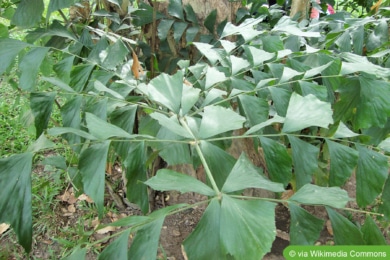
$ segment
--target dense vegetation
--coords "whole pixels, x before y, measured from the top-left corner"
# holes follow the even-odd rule
[[[94,201],[99,217],[104,215],[105,174],[106,164],[113,158],[123,166],[128,200],[138,205],[144,215],[126,217],[109,225],[126,227],[116,234],[118,238],[101,252],[100,259],[155,259],[164,217],[193,208],[191,204],[178,204],[150,212],[148,190],[193,192],[208,196],[202,203],[209,205],[195,230],[182,244],[188,259],[257,259],[268,253],[276,234],[274,209],[278,203],[286,205],[291,215],[290,242],[297,245],[315,244],[326,221],[305,210],[304,205],[324,206],[332,225],[335,244],[354,245],[387,244],[382,231],[390,219],[390,182],[389,176],[390,130],[390,91],[389,8],[370,9],[368,4],[365,14],[350,13],[352,6],[345,5],[332,15],[321,15],[320,19],[297,21],[284,14],[279,7],[264,8],[261,1],[243,1],[246,6],[238,10],[236,20],[217,23],[216,12],[212,12],[201,24],[190,5],[183,6],[181,0],[170,0],[166,15],[140,1],[134,1],[123,14],[118,12],[126,1],[109,1],[111,10],[107,6],[75,4],[75,0],[50,0],[46,6],[43,0],[3,1],[0,13],[0,73],[3,85],[8,84],[22,97],[27,97],[35,128],[35,140],[27,147],[20,147],[19,154],[12,148],[0,158],[0,223],[10,223],[26,253],[31,250],[33,229],[32,212],[31,172],[36,158],[48,152],[57,151],[55,158],[45,162],[68,177],[78,194],[86,194]],[[156,157],[162,158],[166,166],[185,164],[204,169],[206,182],[168,168],[154,169]],[[254,165],[245,150],[237,159],[226,151],[236,141],[250,143],[256,155],[264,158],[265,165]],[[350,209],[345,206],[351,200],[343,186],[349,178],[356,178],[356,201],[358,208]],[[83,242],[73,252],[74,259],[82,259],[90,248],[91,243]],[[268,190],[270,196],[262,197],[242,195],[246,189]],[[349,210],[366,217],[362,226],[358,225],[345,215]],[[128,243],[130,234],[135,234],[129,248]]]

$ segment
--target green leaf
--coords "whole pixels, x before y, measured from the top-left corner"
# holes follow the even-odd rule
[[[221,189],[233,167],[236,161],[230,154],[218,147],[210,143],[205,141],[200,141],[200,147],[202,152],[211,171],[219,189]]]
[[[381,197],[381,203],[379,207],[379,212],[383,214],[386,220],[390,220],[390,178],[388,177],[383,189]]]
[[[243,190],[247,188],[258,188],[268,190],[274,192],[283,192],[284,188],[282,184],[273,182],[267,179],[263,174],[260,168],[255,167],[247,157],[243,152],[236,162],[232,170],[229,174],[227,179],[222,188],[222,192],[229,193],[236,191]]]
[[[43,134],[41,134],[41,135],[33,144],[29,146],[28,151],[33,152],[39,152],[39,151],[51,148],[54,148],[56,145],[51,140],[47,139],[45,135]]]
[[[379,144],[378,147],[379,148],[387,152],[390,152],[390,137],[388,137]]]
[[[210,88],[217,83],[219,83],[224,81],[227,79],[224,73],[219,71],[217,68],[213,67],[208,67],[206,74],[205,88],[206,90]]]
[[[319,100],[324,101],[324,102],[329,101],[328,95],[328,91],[326,87],[321,85],[315,84],[314,82],[300,81],[298,82],[301,89],[302,95],[302,96],[306,96],[310,94],[311,94],[317,97]]]
[[[101,119],[93,114],[87,112],[85,116],[88,129],[91,134],[101,140],[105,140],[110,138],[113,137],[117,137],[130,139],[135,137],[136,136],[130,134],[121,128],[107,122]]]
[[[280,38],[280,36],[270,36],[268,35],[262,38],[263,46],[264,51],[272,53],[274,53],[278,51],[284,50],[284,47],[283,42]]]
[[[316,185],[310,184],[306,184],[293,195],[289,199],[289,201],[293,201],[304,204],[311,205],[323,205],[330,206],[336,208],[343,208],[347,203],[350,199],[348,196],[347,191],[343,190],[338,187],[321,187]]]
[[[299,95],[294,92],[291,96],[287,111],[285,120],[282,131],[287,133],[292,132],[298,131],[311,126],[317,126],[327,128],[329,124],[333,124],[333,120],[332,116],[333,112],[331,108],[331,104],[326,102],[321,101],[311,94],[304,97]]]
[[[47,131],[49,135],[56,136],[69,133],[77,135],[90,140],[97,140],[97,138],[84,131],[77,129],[69,127],[55,127],[48,129],[48,131]]]
[[[183,127],[180,125],[176,116],[173,116],[169,118],[166,116],[160,113],[156,112],[153,113],[149,116],[156,120],[164,127],[175,133],[180,136],[182,136],[188,138],[193,138],[189,132]]]
[[[284,117],[281,117],[276,114],[274,117],[262,123],[256,125],[250,128],[245,134],[245,135],[249,135],[255,133],[265,127],[273,124],[274,123],[283,123],[285,119]]]
[[[79,244],[73,251],[70,255],[64,258],[61,259],[63,260],[84,260],[86,258],[87,248],[81,248]]]
[[[346,218],[330,208],[326,207],[332,226],[332,228],[334,235],[334,240],[336,245],[366,245],[363,239],[362,234],[358,228]]]
[[[225,28],[224,26],[223,31],[221,34],[221,39],[232,35],[236,35],[239,34],[244,38],[245,42],[247,42],[259,35],[259,31],[253,28],[257,25],[257,24],[264,20],[265,16],[266,15],[262,15],[255,19],[247,19],[242,23],[238,26],[235,25],[230,22],[226,23]]]
[[[151,80],[148,86],[148,96],[155,101],[160,103],[168,108],[177,114],[179,113],[183,87],[182,88],[183,82],[183,72],[179,71],[172,76],[165,74],[161,74],[155,78]]]
[[[100,219],[103,215],[104,201],[105,175],[105,171],[108,152],[110,141],[106,141],[102,143],[93,144],[82,152],[80,156],[78,168],[82,177],[83,185],[84,190],[87,195],[91,197],[96,204]]]
[[[361,228],[361,232],[363,233],[363,238],[367,245],[388,245],[385,238],[384,237],[381,230],[380,230],[375,222],[370,215],[367,214],[366,220]]]
[[[233,199],[226,195],[223,195],[221,206],[220,221],[220,241],[222,250],[235,259],[262,259],[263,256],[270,251],[273,242],[276,236],[275,217],[275,208],[276,204],[265,201],[251,200],[244,201],[246,200]]]
[[[43,0],[21,0],[21,2],[19,3],[14,15],[11,21],[11,23],[19,27],[24,28],[30,28],[36,25],[41,19],[42,14],[44,10],[44,4]]]
[[[116,259],[120,260],[123,259],[128,259],[127,256],[129,237],[130,233],[130,229],[129,229],[122,233],[115,241],[114,241],[107,246],[100,254],[98,258],[98,260],[102,260],[107,259],[107,260]]]
[[[123,152],[126,154],[121,154],[126,170],[126,191],[127,199],[131,202],[135,203],[140,206],[141,211],[145,214],[149,211],[149,197],[148,193],[147,186],[142,183],[147,180],[146,151],[145,143],[142,142],[132,144],[127,148],[129,149]]]
[[[184,17],[183,10],[182,0],[171,0],[170,2],[169,0],[168,10],[168,14],[179,19],[184,21]]]
[[[205,19],[204,21],[204,25],[208,30],[211,34],[214,34],[215,30],[215,26],[217,15],[217,10],[215,9],[211,11]]]
[[[364,26],[362,25],[354,29],[351,33],[353,47],[353,51],[354,53],[359,55],[363,55],[364,39],[365,41],[364,36],[365,32],[364,31]]]
[[[50,14],[55,11],[65,8],[67,8],[74,4],[75,0],[51,0],[49,3],[47,12],[46,16],[46,20],[48,21],[50,17]]]
[[[283,183],[285,187],[290,181],[292,177],[292,160],[285,146],[274,140],[264,137],[260,137],[261,146],[262,146],[267,167],[268,172],[271,180],[279,183]]]
[[[76,92],[69,86],[69,85],[57,78],[51,77],[41,77],[42,80],[50,83],[54,85],[67,92],[74,93]]]
[[[117,40],[114,44],[109,46],[106,51],[100,53],[100,57],[102,60],[102,66],[107,69],[111,70],[115,70],[116,67],[123,62],[129,52],[128,48],[126,46],[121,40]]]
[[[94,86],[96,90],[108,93],[114,97],[121,100],[124,100],[124,97],[122,95],[115,91],[106,87],[103,83],[97,80],[94,82]]]
[[[319,219],[309,213],[301,207],[297,206],[293,203],[289,203],[288,205],[291,217],[290,228],[290,245],[313,245],[319,237],[324,224],[324,220]]]
[[[245,118],[239,115],[232,110],[219,106],[208,106],[204,108],[204,112],[200,127],[199,137],[205,139],[228,131],[238,129],[243,127],[243,123],[245,122]]]
[[[31,177],[33,153],[24,153],[0,159],[0,223],[10,223],[16,234],[19,242],[28,254],[31,250],[32,242],[32,215],[31,192]]]
[[[159,154],[168,165],[187,164],[191,164],[192,162],[189,146],[187,143],[180,142],[183,138],[175,134],[175,133],[164,127],[161,127],[156,137],[159,140],[170,140],[172,141],[167,141],[154,144],[154,148],[160,151]]]
[[[238,97],[240,108],[242,112],[242,114],[246,115],[247,120],[250,127],[261,123],[267,120],[269,116],[269,105],[267,101],[265,99],[258,97],[246,95],[240,95]]]
[[[306,142],[305,142],[294,136],[289,135],[288,137],[291,145],[293,163],[294,167],[294,172],[296,177],[297,187],[298,189],[306,184],[311,182],[312,178],[312,174],[318,169],[318,164],[317,159],[319,152],[318,148]]]
[[[20,65],[19,63],[19,68],[21,72],[20,79],[20,87],[24,90],[31,90],[35,88],[36,77],[37,77],[39,70],[41,64],[47,53],[49,49],[50,48],[46,48],[40,47],[39,48],[35,48],[28,52],[21,60]]]
[[[331,66],[334,61],[331,61],[326,64],[306,71],[305,72],[303,78],[305,79],[310,78],[322,73],[324,70]]]
[[[181,102],[181,113],[182,115],[186,115],[196,103],[197,101],[198,103],[200,92],[202,90],[192,87],[193,86],[188,86],[185,84],[183,84],[183,88]]]
[[[78,65],[74,67],[71,73],[71,79],[69,85],[77,92],[81,92],[85,87],[89,78],[90,78],[91,73],[95,66],[94,64],[81,64],[83,65]]]
[[[382,191],[383,186],[388,176],[388,160],[386,156],[377,152],[368,149],[368,148],[358,145],[357,148],[359,155],[358,166],[356,172],[356,190],[357,188],[356,196],[356,201],[360,207],[365,207],[374,201],[375,199]]]
[[[53,67],[53,69],[56,73],[59,79],[68,84],[70,81],[70,74],[74,61],[75,57],[74,56],[70,56],[68,57],[58,61]],[[74,92],[73,88],[71,92]],[[58,85],[56,84],[53,82],[54,85]],[[65,91],[69,91],[71,90],[67,90]]]
[[[158,30],[158,38],[162,41],[166,40],[169,32],[174,22],[174,20],[170,20],[164,19],[163,20],[162,19],[158,25],[157,32]]]
[[[387,22],[384,18],[379,21],[379,24],[374,27],[374,31],[368,36],[366,44],[367,49],[369,52],[374,50],[374,49],[378,48],[384,44],[384,43],[389,41],[389,37],[388,26]]]
[[[3,74],[6,69],[14,62],[16,57],[20,51],[30,45],[24,42],[12,39],[6,38],[0,38],[0,57],[1,61],[0,66],[0,74]]]
[[[232,65],[231,70],[232,70],[231,74],[234,75],[235,75],[244,70],[250,66],[249,62],[245,59],[237,57],[232,55],[233,56],[230,56],[231,63]]]
[[[185,239],[183,243],[185,254],[187,257],[187,259],[198,259],[202,260],[213,259],[227,259],[222,252],[220,241],[220,229],[221,207],[217,198],[211,200],[202,217],[198,223],[194,231]]]
[[[186,20],[190,21],[191,23],[196,25],[198,24],[198,20],[197,16],[195,12],[190,4],[186,4],[185,6],[184,4],[184,10],[186,14]]]
[[[282,88],[272,87],[268,89],[269,90],[271,94],[275,109],[278,115],[284,117],[286,116],[287,109],[289,104],[289,100],[290,100],[292,94],[291,91]]]
[[[335,138],[346,138],[353,137],[361,135],[356,133],[355,133],[348,128],[344,123],[340,121],[340,122],[336,131],[332,137]]]
[[[351,37],[349,32],[348,31],[344,31],[337,39],[335,42],[335,43],[339,48],[340,52],[350,52],[352,48],[351,43]]]
[[[354,169],[357,164],[359,155],[356,150],[344,145],[325,139],[329,150],[330,156],[330,168],[329,185],[332,186],[339,186],[339,187],[343,186],[350,177]]]
[[[215,65],[220,58],[220,57],[216,49],[213,48],[213,45],[205,43],[197,42],[195,42],[193,43],[200,52],[210,61],[211,65]]]
[[[48,124],[52,110],[56,94],[57,93],[53,92],[37,93],[34,92],[30,94],[30,105],[32,112],[34,116],[34,121],[36,129],[36,138],[38,138],[48,126]]]
[[[188,23],[184,22],[175,22],[173,25],[173,36],[176,43],[179,43],[188,25]]]
[[[251,63],[252,66],[258,66],[263,64],[263,62],[270,60],[275,57],[275,54],[273,53],[267,52],[261,49],[259,49],[253,46],[243,45],[242,47],[248,57],[248,59]]]
[[[155,190],[165,191],[172,190],[176,190],[182,193],[191,192],[196,192],[208,196],[214,196],[215,192],[208,186],[196,179],[192,177],[182,173],[177,172],[167,169],[160,169],[155,176],[144,183],[149,186]]]

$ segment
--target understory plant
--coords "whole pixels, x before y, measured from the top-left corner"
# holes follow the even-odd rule
[[[12,38],[14,26],[27,27],[40,22],[44,6],[41,0],[20,1],[11,19],[11,25],[0,24],[6,31],[0,38],[0,74],[16,77],[20,92],[28,97],[36,131],[36,140],[25,152],[0,158],[0,222],[10,223],[27,253],[31,250],[32,240],[31,173],[34,157],[41,152],[58,148],[51,137],[63,138],[78,157],[76,161],[68,162],[63,174],[68,174],[76,191],[86,194],[95,202],[99,217],[103,216],[105,185],[105,170],[109,154],[114,154],[124,170],[127,198],[138,205],[144,215],[126,217],[109,225],[125,227],[116,234],[117,238],[101,252],[98,259],[156,259],[160,233],[165,217],[195,207],[189,204],[178,204],[149,212],[149,190],[189,192],[205,195],[205,200],[196,203],[207,205],[203,215],[193,232],[183,242],[183,252],[190,259],[260,259],[269,251],[276,236],[275,209],[278,203],[286,205],[290,214],[290,243],[297,245],[315,244],[326,221],[309,213],[303,206],[325,207],[333,229],[335,244],[346,245],[387,244],[375,220],[380,217],[388,220],[390,216],[389,154],[390,150],[390,85],[388,21],[385,17],[350,18],[347,13],[339,13],[316,20],[299,23],[283,15],[272,28],[266,23],[267,15],[248,16],[238,25],[228,22],[213,33],[214,37],[195,37],[188,45],[196,54],[176,61],[177,66],[170,75],[162,72],[156,55],[150,64],[156,69],[152,79],[140,62],[137,41],[119,34],[119,28],[138,29],[120,22],[121,17],[100,11],[93,14],[89,24],[68,24],[64,21],[50,20],[50,13],[67,8],[75,1],[49,1],[46,24],[30,28],[24,41]],[[204,169],[205,181],[167,168],[152,171],[152,164],[157,155],[169,166],[185,164]],[[255,156],[264,157],[265,165],[254,165],[245,151],[236,159],[226,150],[235,142],[248,142],[252,143]],[[164,17],[155,13],[154,19],[164,19],[166,27],[159,27],[159,37],[172,33],[179,39],[185,36],[183,27],[172,25],[185,18],[180,16]],[[342,213],[351,210],[366,215],[363,226],[356,225]],[[169,14],[191,14],[189,6],[182,7],[181,1],[171,1]],[[85,243],[76,248],[69,259],[83,259],[93,243]],[[356,179],[356,195],[351,199],[343,187],[351,177]],[[60,109],[62,119],[53,127],[48,127],[54,105]],[[246,189],[265,189],[271,196],[261,197],[242,195]],[[146,8],[129,9],[129,16],[144,18]],[[346,204],[355,199],[359,209],[348,209]],[[111,27],[103,27],[102,18],[110,20]],[[287,188],[293,190],[285,197]],[[130,233],[133,237],[128,248]],[[187,21],[189,27],[195,21]]]

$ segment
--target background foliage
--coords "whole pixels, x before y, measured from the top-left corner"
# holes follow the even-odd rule
[[[113,154],[123,167],[128,199],[139,206],[145,216],[129,216],[111,225],[127,227],[117,234],[118,238],[101,252],[99,259],[114,258],[155,259],[162,225],[165,217],[194,207],[188,204],[180,204],[149,212],[148,189],[167,191],[195,192],[206,196],[207,209],[194,231],[182,244],[189,259],[249,259],[263,257],[270,249],[276,233],[274,207],[283,202],[291,213],[291,244],[314,244],[325,222],[310,214],[302,205],[325,206],[332,224],[335,244],[369,244],[386,242],[368,211],[375,212],[384,220],[390,219],[389,175],[390,89],[388,8],[381,9],[375,15],[359,18],[342,11],[310,21],[296,22],[277,8],[264,9],[255,1],[246,1],[248,6],[237,13],[236,20],[217,24],[214,11],[200,25],[190,5],[184,6],[180,0],[170,0],[166,15],[141,2],[133,2],[122,15],[117,11],[125,1],[109,1],[113,10],[97,5],[83,5],[74,0],[60,1],[51,0],[45,7],[43,0],[1,1],[0,73],[4,84],[12,84],[20,95],[27,96],[35,127],[35,142],[18,154],[7,154],[0,159],[0,222],[10,223],[27,253],[32,249],[32,214],[31,173],[35,157],[46,151],[58,149],[52,138],[64,139],[78,159],[63,156],[60,160],[66,162],[64,174],[68,175],[79,194],[85,193],[94,201],[100,218],[104,213],[105,171],[109,155]],[[342,187],[351,176],[356,176],[356,203],[367,218],[363,226],[353,224],[343,213],[350,198]],[[252,139],[257,156],[264,156],[266,171],[253,163],[245,152],[237,159],[226,151],[234,139],[244,142]],[[202,164],[206,177],[205,183],[188,175],[168,169],[153,170],[153,162],[157,155],[169,165],[192,164],[196,170]],[[265,198],[243,196],[241,191],[252,188],[266,190],[274,195]],[[83,242],[68,258],[82,259],[92,244]],[[291,186],[294,194],[287,198],[281,195]],[[53,111],[59,111],[52,126]],[[135,234],[129,249],[129,234]],[[158,32],[148,39],[148,31]],[[201,25],[208,30],[200,34]],[[19,29],[26,29],[20,37]]]

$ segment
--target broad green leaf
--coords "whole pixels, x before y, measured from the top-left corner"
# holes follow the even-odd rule
[[[166,116],[160,113],[156,112],[153,113],[149,116],[156,120],[164,127],[175,133],[180,136],[182,136],[188,138],[193,138],[189,132],[183,127],[182,127],[178,121],[177,117],[173,116],[169,118]]]
[[[281,117],[276,114],[274,117],[262,123],[256,125],[250,128],[245,134],[245,135],[249,135],[255,133],[265,127],[273,124],[274,123],[283,123],[285,119],[284,117]]]
[[[331,61],[326,64],[306,71],[304,74],[303,78],[305,79],[310,78],[322,73],[324,70],[332,65],[333,61]]]
[[[39,70],[41,64],[47,53],[49,49],[50,48],[46,48],[40,47],[39,48],[35,48],[30,51],[22,58],[20,63],[19,66],[21,73],[19,81],[20,87],[24,90],[31,90],[35,88],[36,77],[37,77]]]
[[[227,179],[222,188],[222,192],[228,193],[236,191],[243,190],[247,188],[258,188],[267,190],[275,192],[283,192],[285,187],[280,183],[276,183],[269,180],[264,176],[261,169],[254,166],[243,152],[236,162],[232,170],[229,174]]]
[[[1,23],[0,24],[0,38],[9,38],[9,34],[8,27]],[[1,6],[1,2],[0,0],[0,4]]]
[[[171,0],[170,2],[169,0],[168,10],[168,14],[181,20],[184,21],[184,17],[183,10],[182,0]]]
[[[383,189],[381,197],[381,203],[379,207],[379,212],[383,214],[386,220],[390,220],[390,178],[388,177]]]
[[[284,68],[283,66],[283,73],[279,81],[279,83],[283,83],[287,82],[297,76],[299,76],[303,74],[302,72],[297,71],[285,66]]]
[[[19,27],[24,28],[30,28],[32,27],[41,20],[41,17],[44,10],[44,4],[43,0],[21,0],[21,2],[19,3],[14,15],[11,21],[11,23]]]
[[[0,60],[1,58],[0,67],[0,74],[3,74],[6,69],[14,62],[16,57],[20,51],[30,45],[24,42],[12,39],[6,38],[0,38]]]
[[[285,49],[284,48],[283,42],[280,38],[280,36],[273,36],[267,35],[262,38],[263,46],[264,51],[271,53],[274,53]]]
[[[333,136],[333,138],[346,138],[358,136],[361,134],[358,134],[350,130],[344,123],[340,121],[340,122],[336,131]]]
[[[185,6],[183,7],[186,14],[185,16],[186,20],[190,21],[191,23],[196,25],[198,24],[198,20],[197,16],[195,12],[190,4],[185,4],[187,5],[183,5]]]
[[[79,246],[77,246],[70,255],[64,258],[61,259],[64,260],[84,260],[86,258],[87,248],[82,248]]]
[[[352,41],[353,47],[353,52],[356,54],[361,55],[363,54],[364,40],[364,36],[365,32],[364,31],[364,26],[360,25],[362,26],[359,26],[351,32]]]
[[[262,259],[263,256],[270,251],[273,242],[276,236],[275,217],[275,208],[276,204],[265,201],[253,200],[245,200],[233,199],[226,195],[223,195],[222,199],[220,215],[220,242],[222,251],[236,259]]]
[[[211,171],[212,174],[219,189],[221,189],[233,167],[236,161],[230,154],[218,147],[210,143],[205,141],[200,141],[200,147],[202,152],[206,160],[206,162]]]
[[[330,162],[329,185],[332,186],[339,186],[339,187],[343,186],[350,177],[353,171],[357,164],[359,155],[356,150],[344,145],[325,139],[329,150],[330,156]]]
[[[155,211],[149,216],[151,221],[138,230],[133,240],[128,253],[128,259],[157,259],[157,252],[162,225],[167,214],[168,214],[172,211],[184,206],[183,204],[178,204],[166,207],[159,210]]]
[[[248,57],[248,59],[251,63],[252,66],[258,66],[263,64],[263,62],[267,61],[275,57],[275,55],[276,54],[267,52],[261,49],[255,48],[257,47],[247,45],[243,45],[242,47]]]
[[[31,152],[39,152],[39,151],[51,148],[54,148],[56,145],[51,140],[47,139],[45,135],[43,134],[41,134],[41,135],[33,144],[29,146],[28,151]]]
[[[294,92],[291,97],[287,111],[285,120],[282,131],[287,133],[292,132],[298,131],[311,126],[317,126],[327,128],[329,124],[333,124],[333,120],[332,116],[333,112],[331,108],[331,104],[326,102],[321,101],[311,94],[303,97],[299,95]]]
[[[324,220],[322,220],[314,216],[302,208],[297,206],[293,203],[289,203],[288,205],[291,217],[290,228],[290,245],[313,245],[319,237],[324,224]]]
[[[81,128],[81,114],[80,110],[83,102],[83,98],[81,96],[77,96],[72,99],[71,99],[61,107],[61,114],[64,128],[65,127],[67,127],[77,129],[77,130]],[[68,142],[71,146],[74,151],[79,152],[81,148],[79,145],[74,146],[76,145],[74,144],[81,144],[81,138],[79,137],[83,135],[66,134],[64,137]],[[94,137],[90,136],[94,139],[96,139]]]
[[[119,64],[123,62],[129,52],[128,48],[126,46],[121,40],[117,40],[114,44],[109,46],[105,52],[100,53],[100,57],[102,60],[102,66],[107,69],[111,70],[115,70],[115,69]]]
[[[188,25],[188,23],[184,22],[175,22],[173,25],[173,36],[176,43],[178,44],[182,37]]]
[[[182,88],[183,82],[183,72],[179,71],[172,76],[165,74],[161,74],[155,78],[151,80],[148,86],[148,96],[155,101],[157,101],[177,114],[179,113],[183,87]]]
[[[247,123],[248,123],[250,127],[261,123],[266,121],[268,119],[269,115],[269,105],[267,101],[265,99],[258,97],[246,95],[239,95],[238,98],[240,109],[242,111],[241,113],[245,115],[247,119]]]
[[[194,192],[208,196],[214,196],[215,192],[208,186],[196,179],[192,177],[182,173],[177,172],[167,169],[160,169],[155,176],[144,183],[149,186],[155,190],[165,191],[172,190],[176,190],[182,193],[190,192]]]
[[[326,207],[331,223],[334,236],[334,241],[336,245],[366,245],[363,239],[362,234],[358,228],[346,218],[341,215],[334,210],[330,208]]]
[[[227,22],[221,34],[221,39],[232,35],[236,35],[239,34],[244,38],[245,42],[247,42],[251,40],[260,34],[259,30],[254,29],[254,25],[255,26],[259,23],[265,19],[265,15],[262,15],[255,19],[247,19],[239,25],[237,26],[231,23],[232,22]]]
[[[342,63],[341,71],[340,72],[342,75],[351,74],[358,72],[362,72],[377,76],[377,77],[386,78],[390,76],[390,69],[388,68],[382,67],[371,62],[365,56],[361,56],[348,52],[346,52],[339,55],[346,61]]]
[[[294,195],[289,198],[289,201],[293,201],[304,204],[311,205],[323,205],[330,206],[336,208],[343,208],[347,203],[350,199],[348,196],[347,191],[343,190],[338,187],[321,187],[316,185],[310,184],[306,184],[295,193]]]
[[[237,57],[232,55],[233,56],[230,56],[231,63],[232,65],[231,70],[231,74],[234,75],[235,75],[240,72],[244,70],[250,66],[249,62],[245,59]]]
[[[363,232],[363,238],[367,245],[388,245],[385,238],[384,237],[381,230],[380,230],[375,222],[369,214],[368,213],[366,219],[361,229],[362,234]]]
[[[236,43],[226,40],[220,40],[220,42],[222,46],[226,52],[226,53],[230,54],[232,50],[233,50],[238,47],[237,46]]]
[[[143,2],[140,2],[137,10],[135,10],[132,14],[133,21],[131,22],[136,26],[142,26],[153,22],[154,16],[153,18],[153,7]],[[158,20],[166,17],[161,12],[156,12],[156,16],[155,18]]]
[[[358,166],[356,172],[356,201],[360,207],[365,207],[374,201],[377,196],[382,192],[383,185],[388,177],[388,172],[389,168],[388,161],[387,157],[379,153],[362,146],[358,145],[357,148],[359,155]]]
[[[51,0],[49,3],[47,12],[46,16],[46,20],[48,21],[52,12],[65,8],[67,8],[74,4],[75,0]]]
[[[318,164],[317,159],[319,152],[318,148],[294,136],[289,135],[288,137],[291,145],[293,163],[294,167],[294,172],[296,177],[297,187],[298,189],[306,184],[311,182],[312,178],[312,174],[318,169]]]
[[[279,183],[283,183],[285,187],[290,181],[292,177],[292,160],[285,146],[274,140],[264,137],[260,137],[261,146],[262,146],[269,176],[271,180]]]
[[[85,116],[88,129],[90,133],[91,134],[101,140],[105,140],[114,137],[126,138],[131,139],[129,138],[134,138],[134,135],[132,135],[127,132],[121,128],[107,122],[101,119],[93,114],[87,112]]]
[[[215,25],[217,16],[217,10],[215,9],[211,11],[205,19],[204,21],[204,25],[208,30],[211,34],[214,34],[215,29]]]
[[[378,146],[379,148],[387,152],[390,152],[390,137],[387,138],[381,142]]]
[[[118,99],[123,100],[124,100],[124,97],[120,94],[116,92],[111,89],[107,88],[104,84],[97,80],[97,81],[94,82],[94,86],[96,90],[109,93],[109,94]]]
[[[99,225],[98,229],[101,227],[109,226],[122,227],[126,227],[131,226],[129,227],[136,225],[140,225],[149,221],[150,220],[149,216],[141,216],[135,215],[131,215],[126,217],[125,217],[108,224],[104,225]]]
[[[201,107],[205,107],[209,105],[214,104],[214,103],[222,100],[224,95],[227,95],[227,92],[219,89],[217,88],[211,88],[207,93],[205,98],[201,106]]]
[[[41,79],[54,85],[67,92],[74,93],[76,92],[69,86],[69,85],[57,78],[51,77],[42,77]]]
[[[10,223],[16,234],[19,242],[28,254],[31,250],[32,242],[32,215],[31,192],[31,177],[33,153],[22,153],[24,154],[13,155],[7,158],[0,159],[0,223]]]
[[[106,259],[109,260],[113,259],[122,260],[128,259],[127,256],[129,237],[130,233],[130,229],[128,229],[122,234],[112,242],[99,254],[98,259],[98,260],[102,260]]]
[[[217,198],[211,199],[211,201],[197,225],[194,231],[185,239],[183,243],[185,254],[188,259],[197,259],[201,260],[214,259],[226,259],[226,256],[222,252],[220,241],[220,231],[221,225],[220,221],[221,217],[221,206]]]
[[[181,102],[181,113],[182,115],[186,115],[196,103],[199,99],[200,92],[201,90],[197,88],[191,87],[193,86],[188,86],[185,84],[183,84],[183,88]]]
[[[208,106],[204,108],[203,116],[200,127],[199,137],[205,139],[228,131],[238,129],[243,127],[243,123],[245,122],[245,118],[239,115],[232,110],[219,106]]]
[[[224,73],[219,71],[217,68],[213,67],[209,67],[207,70],[206,75],[205,88],[206,90],[210,88],[217,83],[219,83],[224,81],[227,79]]]
[[[205,43],[197,42],[195,42],[193,43],[200,52],[210,61],[211,65],[214,65],[220,58],[220,57],[216,49],[213,48],[213,45],[212,45]]]
[[[158,32],[158,38],[162,41],[166,40],[166,39],[171,28],[174,22],[174,20],[170,20],[164,19],[159,22],[157,30]]]
[[[68,84],[70,81],[70,72],[71,72],[75,57],[74,56],[70,56],[68,57],[58,61],[57,63],[53,65],[53,69],[56,73],[59,79],[63,81],[64,83]],[[54,85],[58,85],[56,84],[53,82]],[[73,92],[74,92],[73,88],[72,91]]]
[[[69,134],[69,133],[77,135],[90,140],[97,140],[97,138],[86,132],[81,130],[69,127],[54,127],[49,129],[48,130],[48,134],[54,136],[56,136],[64,134]]]
[[[288,90],[282,88],[272,87],[269,90],[271,94],[273,102],[273,104],[278,115],[282,117],[285,117],[287,112],[287,108],[288,108],[292,93]]]
[[[145,142],[140,142],[138,143],[133,143],[127,150],[125,155],[121,155],[124,161],[126,178],[127,181],[126,186],[127,193],[126,191],[127,199],[131,202],[136,203],[141,209],[145,215],[149,210],[149,197],[148,193],[147,186],[142,183],[147,179],[146,153]],[[126,154],[128,158],[123,158]]]
[[[100,218],[103,217],[104,198],[105,180],[105,171],[108,152],[110,141],[104,141],[106,142],[94,144],[82,151],[81,155],[80,155],[78,168],[82,177],[83,187],[86,194],[91,197],[96,204]]]
[[[38,138],[43,132],[47,127],[51,114],[56,94],[55,92],[51,92],[39,93],[34,92],[30,94],[30,105],[32,112],[34,116],[34,121],[36,129],[36,138]]]
[[[384,43],[389,41],[388,23],[385,19],[381,19],[377,25],[374,28],[373,32],[371,32],[368,36],[366,44],[367,49],[369,52],[383,45]]]
[[[352,48],[351,41],[351,37],[349,32],[348,31],[344,31],[337,39],[335,42],[335,44],[339,47],[339,51],[342,52],[350,52]]]
[[[71,73],[71,77],[69,85],[77,92],[81,92],[85,87],[89,78],[90,78],[91,73],[95,66],[94,64],[82,64],[74,67]]]
[[[325,101],[323,102],[329,101],[328,95],[328,91],[326,87],[321,85],[316,84],[313,82],[304,81],[300,81],[298,82],[301,89],[302,95],[302,96],[306,96],[310,94],[311,94],[317,97],[320,101]]]
[[[272,31],[280,32],[284,32],[290,35],[292,35],[304,37],[320,37],[321,35],[319,32],[303,31],[297,26],[297,23],[287,16],[283,16],[274,27]]]

